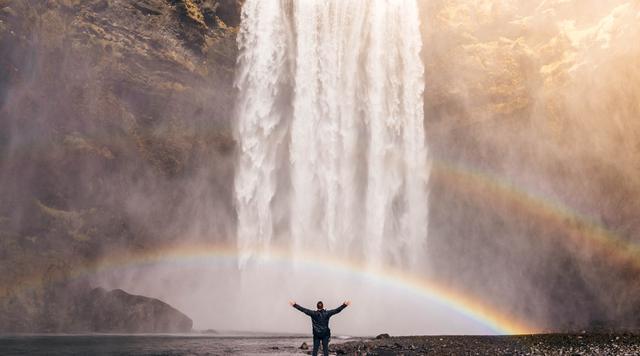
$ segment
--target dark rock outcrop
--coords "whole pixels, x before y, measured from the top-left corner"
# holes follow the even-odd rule
[[[191,319],[169,305],[159,300],[142,296],[128,294],[124,291],[119,289],[108,291],[101,288],[96,288],[91,291],[84,307],[83,314],[77,317],[89,319],[90,331],[104,333],[182,333],[191,331],[193,324]]]
[[[189,317],[166,303],[157,299],[131,294],[119,289],[108,291],[102,288],[90,288],[87,284],[80,282],[59,282],[32,289],[29,293],[24,292],[14,294],[10,297],[1,299],[0,309],[4,312],[0,316],[0,333],[85,333],[89,332],[102,333],[187,333],[192,331],[193,322]]]
[[[19,325],[0,325],[0,332],[76,333],[94,332],[99,333],[186,333],[191,331],[193,323],[191,319],[171,306],[157,299],[131,294],[119,289],[108,291],[102,288],[91,289],[87,285],[70,283],[57,286],[44,287],[44,302],[34,306],[35,315],[19,315],[16,311],[25,312],[24,308],[20,308],[21,303],[13,303],[18,309],[9,309],[10,314]],[[39,302],[38,298],[32,297],[32,302]]]

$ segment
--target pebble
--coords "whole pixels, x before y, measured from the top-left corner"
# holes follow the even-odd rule
[[[446,343],[441,343],[445,338],[428,336],[418,337],[392,337],[388,339],[374,339],[353,341],[334,345],[339,354],[355,355],[362,354],[362,349],[368,349],[367,355],[389,355],[392,349],[392,354],[421,355],[426,353],[430,350],[436,354],[499,355],[640,355],[640,335],[615,335],[582,333],[581,335],[571,334],[553,334],[522,336],[455,336],[447,337]]]

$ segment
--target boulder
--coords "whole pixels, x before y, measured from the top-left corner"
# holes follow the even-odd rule
[[[157,299],[131,294],[119,289],[108,291],[102,288],[96,288],[91,291],[83,312],[79,317],[88,319],[92,332],[111,333],[183,333],[192,331],[193,322],[189,317],[167,304]]]

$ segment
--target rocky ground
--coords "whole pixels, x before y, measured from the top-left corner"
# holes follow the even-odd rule
[[[634,334],[542,334],[540,335],[506,336],[414,336],[354,341],[334,345],[334,350],[337,354],[352,355],[516,355],[636,355],[640,353],[640,335]]]

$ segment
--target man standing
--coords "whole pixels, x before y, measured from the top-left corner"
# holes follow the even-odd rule
[[[340,312],[350,304],[350,302],[346,301],[338,308],[330,310],[325,310],[322,301],[317,302],[317,310],[315,311],[305,308],[290,300],[289,304],[295,308],[311,317],[312,321],[313,337],[313,356],[317,356],[319,347],[321,342],[323,347],[323,355],[328,356],[329,352],[328,344],[329,345],[330,334],[329,321],[330,317]]]

